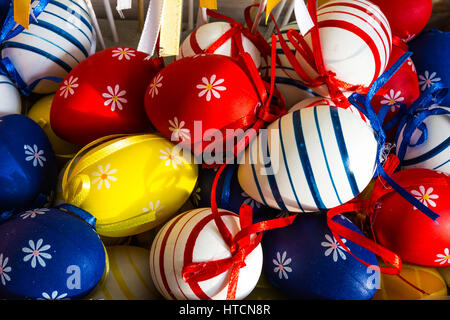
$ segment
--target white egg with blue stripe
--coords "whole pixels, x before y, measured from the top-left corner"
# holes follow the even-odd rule
[[[377,144],[372,128],[350,110],[322,104],[290,112],[269,125],[266,131],[262,130],[248,147],[239,167],[238,180],[244,191],[254,199],[272,208],[294,212],[316,212],[333,208],[354,198],[368,185],[373,176],[376,166]]]
[[[37,85],[33,89],[33,93],[47,94],[55,92],[59,86],[59,82],[54,79],[43,79],[48,78],[64,79],[71,70],[95,50],[95,43],[94,32],[86,4],[83,0],[49,0],[48,6],[37,16],[37,22],[31,19],[29,29],[21,32],[1,44],[1,55],[3,59],[8,58],[27,87],[37,81]]]
[[[21,98],[19,93],[17,89],[10,79],[4,75],[0,75],[0,116],[8,114],[21,114]]]
[[[450,114],[438,114],[427,117],[423,122],[427,129],[427,139],[423,143],[417,144],[418,140],[422,134],[420,128],[415,130],[412,134],[404,156],[401,162],[401,169],[416,168],[424,168],[443,172],[450,173]],[[404,131],[404,127],[403,127],[397,139],[397,156],[399,151],[398,147],[402,144]],[[450,112],[450,108],[440,106],[430,107],[430,111],[435,108],[444,109]]]
[[[290,63],[282,49],[279,40],[277,40],[277,46],[276,51],[280,64],[277,63],[275,74],[275,85],[285,100],[286,104],[288,108],[301,101],[307,98],[317,96],[317,94],[315,93],[302,82]],[[287,32],[291,29],[300,30],[296,22],[293,22],[279,29],[286,43],[295,56],[295,49],[287,37]],[[268,74],[270,74],[270,64],[265,66],[265,61],[262,59],[262,70],[264,73],[267,69]],[[271,44],[271,38],[268,43]],[[277,32],[276,34],[278,39]]]

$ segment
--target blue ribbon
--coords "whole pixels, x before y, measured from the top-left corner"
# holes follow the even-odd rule
[[[61,209],[65,210],[74,215],[80,218],[86,222],[90,225],[95,229],[96,222],[96,218],[88,212],[80,208],[69,204],[65,203],[54,207],[57,209]]]
[[[365,115],[373,128],[378,145],[376,160],[376,168],[378,175],[382,177],[391,187],[405,199],[430,218],[435,221],[440,216],[424,205],[406,190],[394,181],[384,170],[380,157],[385,147],[386,136],[382,125],[386,112],[385,108],[390,106],[381,109],[378,115],[371,104],[371,101],[374,96],[397,71],[412,54],[411,52],[406,52],[387,70],[376,80],[370,88],[366,96],[364,96],[358,93],[354,93],[348,98],[349,102],[353,105]]]

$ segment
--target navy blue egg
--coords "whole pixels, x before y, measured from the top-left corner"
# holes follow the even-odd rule
[[[223,170],[218,182],[216,192],[216,201],[218,207],[238,214],[241,206],[243,203],[250,205],[253,209],[254,223],[269,216],[274,218],[280,211],[267,207],[248,196],[242,189],[238,181],[237,174],[238,165],[230,164]],[[214,180],[217,173],[217,169],[212,169],[202,168],[199,173],[198,181],[191,198],[193,205],[198,208],[211,206],[211,191]]]
[[[104,247],[98,235],[90,224],[72,213],[54,208],[43,208],[23,212],[0,224],[0,298],[7,299],[73,299],[82,298],[92,291],[102,278],[105,268],[106,259]],[[73,206],[66,205],[70,211],[74,211]]]
[[[49,141],[46,135],[39,125],[29,118],[23,115],[17,114],[13,114],[0,117],[0,167],[0,214],[6,211],[17,209],[19,211],[35,207],[43,206],[47,197],[56,186],[58,170],[53,150]]]
[[[427,89],[431,84],[441,82],[445,88],[450,88],[450,32],[445,32],[435,29],[424,31],[408,43],[409,49],[413,54],[411,57],[415,65],[419,81],[420,90],[423,91]],[[450,107],[450,94],[449,93],[440,105]]]
[[[2,26],[4,21],[6,18],[12,2],[11,0],[0,0],[0,26]]]
[[[266,231],[263,238],[262,243],[264,258],[263,271],[269,281],[291,299],[317,299],[340,300],[367,300],[372,298],[376,291],[373,277],[374,271],[368,268],[353,257],[336,241],[327,225],[326,214],[303,214],[297,216],[292,225],[283,228]],[[345,239],[345,244],[355,256],[374,266],[378,266],[376,256],[367,250]],[[361,233],[351,221],[342,216],[336,216],[336,221],[353,230]]]

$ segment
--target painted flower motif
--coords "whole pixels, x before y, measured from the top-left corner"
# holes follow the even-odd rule
[[[125,89],[120,91],[120,88],[118,84],[114,86],[114,90],[111,86],[107,86],[108,93],[104,93],[102,94],[103,98],[107,99],[104,103],[105,106],[109,106],[111,103],[111,111],[115,111],[116,107],[120,110],[124,109],[122,103],[128,103],[127,99],[126,99],[122,97],[126,95],[126,93]]]
[[[182,121],[178,121],[177,117],[174,117],[174,121],[170,120],[169,121],[170,126],[169,129],[172,133],[171,137],[171,141],[178,141],[181,139],[182,141],[189,140],[190,140],[190,130],[186,128],[183,128],[186,122]]]
[[[196,206],[198,206],[200,199],[201,201],[200,191],[201,193],[201,188],[199,187],[197,187],[193,192],[191,197],[193,202],[194,202],[195,207]]]
[[[98,183],[97,188],[99,191],[103,186],[103,185],[108,189],[109,189],[111,185],[110,181],[117,181],[117,178],[113,176],[117,171],[117,169],[111,169],[110,171],[110,166],[109,162],[103,170],[103,165],[98,165],[98,172],[94,172],[91,174],[95,177],[93,181],[93,185],[94,184]]]
[[[59,294],[58,295],[58,290],[57,292],[56,290],[52,292],[50,296],[48,293],[44,292],[42,294],[43,299],[42,298],[38,300],[58,300],[64,299],[67,295],[67,293]]]
[[[283,218],[288,217],[292,215],[289,211],[279,211],[276,215],[275,217],[278,218]]]
[[[78,81],[78,77],[69,76],[71,77],[67,80],[64,80],[63,84],[60,89],[60,96],[64,96],[65,100],[67,98],[69,94],[72,95],[73,95],[75,91],[74,92],[73,88],[76,88],[80,85],[76,82]]]
[[[198,97],[203,97],[206,93],[206,101],[210,102],[211,98],[211,93],[215,98],[219,99],[221,97],[219,92],[217,91],[225,91],[226,87],[222,86],[218,86],[224,82],[224,79],[219,79],[216,81],[216,74],[212,75],[209,81],[206,77],[203,77],[202,80],[203,84],[199,84],[195,87],[202,90],[198,93]]]
[[[287,254],[285,250],[281,255],[280,252],[277,252],[276,257],[277,258],[272,260],[275,266],[273,270],[274,272],[279,274],[278,275],[279,279],[288,279],[288,272],[292,272],[292,268],[288,266],[292,261],[291,257],[286,259]]]
[[[386,94],[382,97],[386,98],[380,102],[384,105],[389,105],[392,107],[390,108],[391,112],[395,112],[398,107],[394,105],[398,103],[404,101],[404,97],[401,96],[402,91],[397,91],[397,92],[392,89],[391,89],[389,93],[390,94]]]
[[[241,196],[245,198],[244,202],[242,203],[249,205],[253,208],[255,208],[255,205],[258,208],[262,207],[261,206],[261,204],[249,196],[247,193],[243,192],[242,191]]]
[[[431,75],[429,71],[425,71],[424,74],[425,75],[419,75],[419,83],[421,91],[423,91],[425,90],[433,84],[437,82],[441,81],[441,78],[436,76],[437,74],[436,72],[432,72]]]
[[[441,266],[442,265],[446,263],[450,264],[450,252],[449,248],[445,248],[444,250],[444,254],[437,254],[436,257],[439,258],[434,261],[435,262],[439,262]]]
[[[37,215],[41,215],[46,214],[44,213],[50,210],[46,208],[39,208],[37,209],[29,210],[19,216],[23,219],[31,218],[35,218]]]
[[[29,240],[28,245],[29,243],[29,248],[27,247],[22,248],[23,253],[28,253],[23,259],[24,263],[30,260],[31,258],[31,267],[34,268],[36,267],[36,262],[37,260],[42,267],[43,267],[47,266],[44,259],[50,259],[53,257],[48,253],[46,253],[42,251],[46,251],[51,248],[51,246],[47,244],[43,246],[42,247],[43,241],[43,239],[39,239],[35,244],[33,240]]]
[[[9,266],[7,266],[9,259],[8,257],[3,258],[3,254],[4,253],[0,254],[0,280],[3,286],[4,285],[5,286],[6,285],[6,281],[10,281],[11,279],[9,275],[7,273],[11,271],[13,269]]]
[[[413,39],[414,37],[415,39],[416,34],[409,34],[406,38],[405,40],[404,38],[404,42],[407,43]]]
[[[112,57],[118,57],[118,60],[122,60],[124,57],[126,60],[130,60],[130,57],[135,57],[135,50],[128,48],[118,48],[112,51],[113,53]]]
[[[407,63],[411,68],[413,72],[416,72],[416,68],[411,58],[408,58],[407,61]]]
[[[147,208],[143,208],[143,212],[146,213],[150,213],[153,217],[154,218],[159,211],[164,208],[164,206],[160,206],[160,200],[157,200],[155,204],[154,205],[152,201],[149,202],[149,207]]]
[[[171,148],[166,148],[166,150],[160,150],[160,151],[163,155],[160,156],[160,159],[166,160],[165,162],[165,166],[167,166],[172,165],[174,169],[177,169],[177,165],[181,165],[182,166],[183,164],[178,155],[173,152],[174,151],[169,149]]]
[[[419,191],[415,190],[410,191],[415,197],[418,200],[423,204],[428,207],[429,204],[432,207],[436,207],[436,203],[432,200],[434,199],[438,199],[440,197],[436,194],[432,194],[432,193],[434,189],[430,186],[426,191],[425,188],[423,185],[419,186]],[[416,206],[412,209],[417,210]]]
[[[163,78],[164,77],[159,74],[157,74],[153,79],[151,84],[150,85],[149,96],[150,94],[153,99],[154,97],[154,96],[158,95],[159,91],[159,90],[157,89],[162,87],[162,83],[161,83]]]
[[[338,261],[338,253],[342,260],[346,260],[345,249],[340,246],[340,245],[334,237],[332,238],[329,234],[325,234],[325,239],[326,237],[327,242],[321,242],[321,246],[322,246],[329,249],[326,249],[324,255],[329,256],[332,252],[333,254],[333,261],[336,262]],[[346,239],[342,239],[342,243],[346,243]]]
[[[43,150],[39,150],[36,144],[34,144],[32,148],[30,145],[24,145],[25,153],[28,156],[24,159],[27,161],[32,161],[34,167],[35,167],[39,164],[40,167],[43,167],[46,160],[46,158],[42,155],[44,155],[44,151]]]

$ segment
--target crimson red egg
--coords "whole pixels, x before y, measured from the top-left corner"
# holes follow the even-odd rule
[[[448,196],[450,191],[450,177],[444,173],[427,169],[415,168],[403,170],[392,175],[393,179],[413,195],[417,199],[435,212],[440,215],[436,222],[417,209],[400,195],[392,189],[388,189],[386,194],[377,200],[373,217],[373,228],[376,239],[379,243],[397,254],[403,261],[418,265],[433,267],[450,267],[450,200]],[[374,191],[375,198],[380,189],[376,187]]]
[[[52,128],[57,135],[69,142],[79,145],[85,145],[101,137],[113,134],[136,133],[147,131],[152,127],[145,114],[144,101],[145,91],[151,80],[160,69],[159,65],[145,53],[129,48],[114,47],[99,52],[84,60],[69,73],[62,83],[56,94],[51,107],[50,118]]]
[[[396,35],[406,42],[412,39],[412,38],[423,30],[430,18],[432,11],[432,0],[370,0],[374,3],[379,6],[388,19],[393,35]]]

